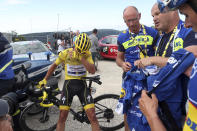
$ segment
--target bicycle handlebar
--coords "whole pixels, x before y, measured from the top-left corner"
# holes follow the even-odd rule
[[[97,76],[85,77],[81,78],[87,80],[91,82],[92,81],[100,85],[103,83],[100,81],[100,75],[95,75]]]
[[[39,102],[40,104],[40,106],[45,107],[50,107],[54,105],[53,103],[46,103],[48,104],[44,103],[46,99],[48,96],[47,91],[46,93],[46,88],[47,87],[43,86],[41,88],[43,95],[44,96],[39,97],[39,98],[41,102]]]

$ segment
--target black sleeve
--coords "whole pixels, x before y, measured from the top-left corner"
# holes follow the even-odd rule
[[[123,46],[123,45],[118,42],[117,41],[118,45],[118,51],[123,52],[125,52],[125,50]]]
[[[196,33],[193,31],[191,31],[186,37],[183,44],[183,48],[193,45],[197,45],[197,33]]]

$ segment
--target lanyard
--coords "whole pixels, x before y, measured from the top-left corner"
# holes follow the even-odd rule
[[[177,25],[173,31],[173,33],[171,34],[169,41],[167,43],[163,52],[162,57],[165,57],[167,50],[169,46],[171,41],[172,41],[172,39],[174,38],[174,36],[177,30]],[[159,41],[159,45],[157,46],[156,51],[157,54],[156,55],[159,56],[159,50],[161,50],[161,48],[159,49],[158,48],[161,43],[160,43],[162,38],[160,39],[160,41]],[[162,36],[163,37],[163,36]]]
[[[144,37],[145,45],[145,53],[139,43],[135,38],[137,36],[133,37],[132,35],[130,30],[129,29],[130,39],[131,40],[135,43],[137,43],[137,47],[140,49],[140,53],[141,51],[145,58],[147,55],[147,38],[148,37]],[[146,31],[144,25],[142,25],[143,32],[144,36],[146,36]]]

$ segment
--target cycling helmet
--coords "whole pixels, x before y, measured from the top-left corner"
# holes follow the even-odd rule
[[[197,13],[197,1],[195,0],[162,0],[164,1],[160,0],[156,0],[158,1],[158,6],[161,12],[163,12],[166,6],[167,7],[169,8],[167,9],[173,10],[177,8],[183,4],[185,3],[189,4],[189,7],[190,5],[192,9]]]
[[[75,47],[79,53],[86,53],[88,50],[89,52],[89,50],[91,46],[91,42],[87,34],[86,33],[83,33],[79,34],[79,35],[76,40],[75,43]]]

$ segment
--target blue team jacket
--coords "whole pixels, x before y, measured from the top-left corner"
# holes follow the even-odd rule
[[[154,93],[156,93],[157,97],[158,97],[159,101],[161,101],[165,100],[169,106],[169,108],[174,117],[177,122],[178,125],[181,126],[181,112],[180,108],[182,100],[182,89],[177,86],[177,81],[179,78],[180,74],[181,74],[193,63],[195,58],[193,54],[188,52],[184,49],[180,49],[172,54],[168,61],[167,65],[161,69],[159,73],[155,75],[150,76],[146,78],[142,71],[139,73],[133,73],[129,72],[126,74],[125,81],[123,84],[123,88],[125,91],[125,96],[120,100],[123,102],[124,106],[124,111],[127,115],[127,120],[131,131],[134,127],[135,131],[147,130],[146,131],[150,130],[150,128],[148,124],[146,119],[141,112],[138,105],[138,99],[140,98],[142,89],[152,90],[154,87],[158,87],[157,88]],[[146,81],[147,79],[147,86],[144,81]]]

